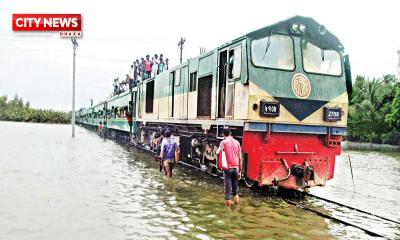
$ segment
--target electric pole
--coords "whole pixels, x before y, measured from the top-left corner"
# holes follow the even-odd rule
[[[178,43],[178,47],[180,47],[180,63],[182,63],[182,56],[183,50],[183,46],[186,40],[185,38],[181,37],[180,41]]]
[[[72,136],[74,139],[75,135],[75,63],[76,51],[76,47],[78,47],[78,43],[76,39],[77,38],[71,38],[71,39],[73,46],[73,79],[72,96],[72,114],[71,118],[72,130]]]

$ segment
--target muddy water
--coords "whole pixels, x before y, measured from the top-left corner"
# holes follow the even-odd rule
[[[389,219],[400,222],[400,153],[391,152],[345,151],[336,161],[336,169],[335,178],[328,182],[327,186],[320,188],[312,188],[311,193],[327,199],[335,201]],[[370,215],[362,214],[356,211],[351,211],[326,202],[309,199],[314,205],[320,206],[327,210],[336,217],[350,221],[358,225],[378,233],[390,239],[400,239],[400,225]],[[334,231],[341,231],[339,228]],[[351,172],[351,171],[353,171],[353,178]]]
[[[279,198],[263,196],[241,188],[241,204],[231,209],[224,208],[221,181],[208,175],[181,167],[176,168],[174,180],[167,180],[159,173],[153,157],[139,150],[126,148],[111,141],[103,141],[87,129],[77,128],[76,139],[70,139],[70,126],[0,122],[0,239],[226,239],[367,239],[367,235],[353,228],[344,226],[324,219],[312,213],[289,205]],[[369,177],[361,178],[360,172],[355,171],[357,191],[370,195],[376,193],[379,189],[386,192],[378,197],[385,199],[391,203],[386,205],[376,200],[376,208],[385,209],[387,215],[396,218],[398,210],[398,172],[384,172],[386,177],[390,176],[390,186],[385,185],[382,181],[376,181],[374,187],[363,187],[363,183]],[[348,188],[347,168],[344,161],[338,161],[337,181],[332,183]],[[334,198],[345,199],[338,194],[339,188],[328,187],[323,189],[315,189],[319,194]],[[336,208],[310,199],[309,204],[335,214],[340,214]],[[351,152],[354,156],[353,167],[359,168],[357,157],[361,153]],[[388,168],[395,166],[399,167],[399,161],[393,156]],[[356,200],[352,198],[356,205],[364,203],[363,199]],[[391,236],[398,236],[396,232],[391,230]],[[387,161],[385,156],[381,158],[383,162]],[[365,203],[370,209],[375,207]],[[391,229],[383,225],[383,230]]]

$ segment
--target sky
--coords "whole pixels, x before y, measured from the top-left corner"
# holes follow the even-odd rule
[[[311,17],[323,25],[340,39],[350,57],[353,77],[359,74],[371,77],[376,77],[397,72],[398,57],[397,52],[400,46],[399,5],[396,1],[354,1],[282,0],[278,1],[254,0],[239,1],[225,0],[180,1],[176,0],[160,1],[84,0],[2,0],[0,4],[0,95],[7,95],[11,97],[17,94],[25,100],[29,100],[32,107],[70,111],[72,103],[72,45],[69,39],[61,39],[57,33],[17,33],[12,31],[11,18],[13,13],[82,13],[83,35],[78,41],[76,64],[76,108],[89,106],[91,98],[96,103],[108,97],[112,91],[112,84],[115,77],[123,78],[128,71],[132,61],[148,54],[162,53],[169,58],[172,66],[179,64],[179,49],[177,44],[181,36],[186,38],[182,58],[187,59],[198,55],[201,46],[209,50],[254,30],[297,15]]]

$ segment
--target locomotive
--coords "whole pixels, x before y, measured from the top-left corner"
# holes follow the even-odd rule
[[[311,17],[296,16],[246,34],[187,61],[152,78],[144,80],[131,90],[108,99],[96,105],[77,112],[77,123],[96,127],[101,121],[110,134],[130,136],[134,144],[152,150],[157,148],[157,139],[162,128],[168,127],[173,130],[173,136],[180,145],[182,161],[200,165],[209,172],[220,172],[216,167],[217,157],[216,151],[222,138],[222,127],[229,126],[234,138],[238,139],[242,146],[243,176],[248,186],[255,184],[280,187],[288,189],[302,189],[314,186],[321,186],[334,177],[335,159],[341,152],[341,142],[347,133],[348,97],[352,90],[351,73],[349,58],[338,38]],[[125,114],[126,106],[133,110],[132,126],[129,126]]]

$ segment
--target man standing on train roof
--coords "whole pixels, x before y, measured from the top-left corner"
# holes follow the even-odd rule
[[[169,70],[169,59],[167,58],[166,57],[165,62],[164,70]]]
[[[115,78],[114,81],[113,85],[114,91],[114,96],[117,95],[119,95],[119,78]]]
[[[159,61],[158,56],[156,53],[152,59],[152,76],[150,77],[155,77],[158,73]]]
[[[146,79],[145,78],[144,73],[145,75],[145,62],[144,58],[141,58],[141,61],[139,65],[139,74],[142,80]]]
[[[150,59],[150,55],[146,55],[146,58],[144,62],[145,66],[145,78],[143,79],[147,79],[151,77],[152,63]]]
[[[163,54],[160,54],[160,56],[158,68],[158,74],[162,73],[164,71],[164,67],[165,63],[163,58]]]
[[[161,144],[161,150],[160,157],[164,167],[164,170],[165,174],[168,178],[172,178],[172,171],[174,166],[175,160],[175,155],[179,150],[179,148],[177,144],[173,138],[171,138],[171,129],[168,128],[165,132],[165,134]]]
[[[240,143],[231,136],[231,132],[229,127],[224,127],[222,132],[223,134],[224,140],[221,141],[217,153],[220,155],[218,159],[218,167],[223,169],[224,183],[225,205],[228,207],[230,207],[232,203],[231,198],[233,196],[235,204],[239,204],[238,186],[238,182],[240,178],[241,174],[242,167],[241,158],[241,150]]]

